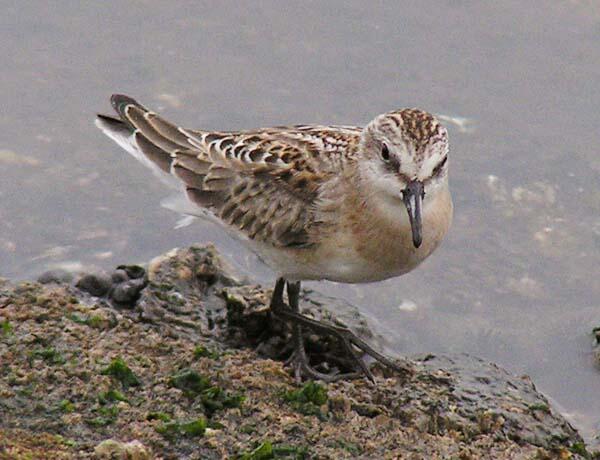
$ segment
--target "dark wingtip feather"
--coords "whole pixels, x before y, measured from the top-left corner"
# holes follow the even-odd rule
[[[112,116],[107,115],[103,114],[97,113],[97,117],[105,122],[109,124],[121,124],[124,122],[123,121]]]
[[[105,128],[111,131],[116,132],[131,133],[133,130],[132,126],[126,122],[120,119],[110,116],[102,114],[97,114],[97,120],[96,124],[100,127]]]
[[[113,94],[111,97],[111,103],[116,112],[123,118],[125,119],[124,112],[125,108],[131,105],[139,107],[146,111],[146,109],[134,99],[128,96],[120,94]]]

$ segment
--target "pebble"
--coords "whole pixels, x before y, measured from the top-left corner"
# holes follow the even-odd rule
[[[77,283],[76,287],[94,296],[99,297],[106,295],[110,289],[112,285],[111,277],[103,273],[97,274],[87,274],[82,276]]]
[[[37,281],[42,284],[57,283],[70,283],[73,279],[73,274],[67,270],[61,269],[52,269],[54,270],[49,270],[43,273],[38,277]]]
[[[117,270],[124,270],[127,274],[130,279],[136,279],[145,277],[146,272],[144,268],[138,265],[121,265],[117,267]]]
[[[140,291],[145,287],[147,283],[145,279],[141,278],[133,279],[119,284],[114,287],[110,294],[110,298],[114,301],[120,304],[132,304],[136,301],[139,296]]]
[[[111,275],[112,283],[117,284],[122,283],[129,280],[129,277],[126,270],[122,269],[116,269]]]
[[[402,311],[407,312],[411,312],[415,311],[419,308],[418,307],[416,303],[410,300],[404,300],[399,304],[398,308]]]
[[[116,459],[139,460],[151,460],[151,453],[147,447],[143,445],[140,441],[134,440],[126,443],[112,439],[108,439],[99,443],[94,449],[95,456],[99,459],[105,459],[109,460]]]

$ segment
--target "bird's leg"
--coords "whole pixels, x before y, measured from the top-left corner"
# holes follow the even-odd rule
[[[283,293],[286,282],[284,278],[278,278],[274,289],[272,295],[270,303],[270,307],[271,311],[276,312],[286,308],[283,298]]]
[[[363,361],[357,355],[351,346],[356,346],[356,347],[372,357],[383,365],[402,374],[406,373],[407,369],[396,363],[375,350],[367,343],[361,339],[348,328],[331,325],[326,324],[303,315],[296,311],[290,308],[285,308],[277,312],[281,317],[293,322],[296,322],[317,332],[332,335],[338,338],[352,357],[360,363],[361,370],[366,374],[369,379],[373,381],[373,376]]]
[[[271,311],[276,315],[286,319],[292,323],[292,337],[294,350],[292,355],[288,361],[292,364],[296,381],[301,382],[303,376],[317,380],[321,380],[327,382],[332,382],[338,380],[359,377],[358,373],[334,374],[328,374],[322,373],[316,370],[310,365],[304,346],[301,324],[288,314],[293,313],[299,316],[303,317],[299,312],[299,304],[300,282],[295,282],[291,283],[280,277],[276,283],[273,293],[270,305]],[[283,296],[283,291],[286,284],[288,296],[289,306],[284,303]]]
[[[290,360],[290,362],[294,368],[294,373],[296,381],[300,383],[302,379],[302,372],[309,374],[312,374],[314,370],[310,365],[304,346],[301,325],[297,322],[292,322],[292,338],[294,350]],[[289,281],[285,283],[287,286],[288,302],[290,309],[299,314],[299,301],[300,281],[291,283]]]

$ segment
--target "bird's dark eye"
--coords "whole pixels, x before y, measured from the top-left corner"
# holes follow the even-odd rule
[[[386,162],[390,160],[390,155],[389,150],[386,144],[383,144],[382,147],[381,154],[381,158]]]

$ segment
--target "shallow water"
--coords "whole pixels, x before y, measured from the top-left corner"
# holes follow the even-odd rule
[[[418,106],[433,112],[466,119],[464,124],[448,123],[451,139],[451,183],[455,201],[455,221],[445,244],[415,272],[398,279],[362,286],[310,283],[319,291],[347,298],[364,308],[374,326],[388,338],[390,349],[401,353],[464,351],[498,362],[515,373],[527,373],[590,440],[600,427],[600,379],[591,350],[591,329],[600,323],[600,109],[600,5],[593,1],[479,2],[464,0],[390,2],[376,8],[359,1],[341,2],[314,1],[280,7],[281,2],[225,3],[143,1],[105,4],[62,1],[45,10],[32,1],[4,5],[0,17],[1,106],[0,119],[0,275],[16,279],[33,277],[52,266],[111,268],[122,262],[144,261],[172,247],[211,240],[254,278],[266,283],[272,282],[269,270],[212,224],[200,222],[174,231],[178,217],[158,204],[169,192],[144,169],[92,126],[95,111],[109,112],[108,96],[114,91],[129,94],[186,126],[228,130],[299,122],[361,124],[381,112],[405,106]]]

